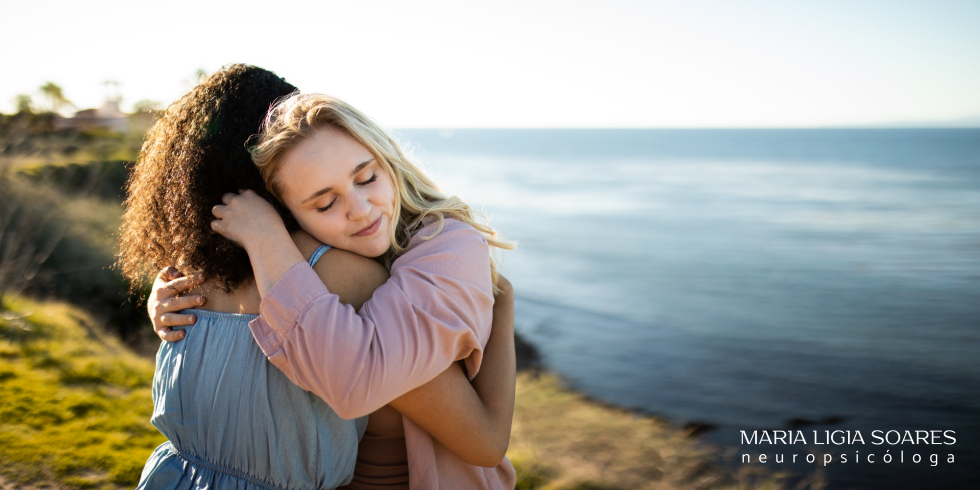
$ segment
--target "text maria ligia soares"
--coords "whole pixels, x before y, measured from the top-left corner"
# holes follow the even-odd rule
[[[904,463],[908,460],[913,463],[922,463],[924,455],[912,451],[906,456],[904,447],[900,448],[894,446],[911,445],[915,447],[956,444],[955,431],[951,430],[872,430],[867,443],[880,447],[863,455],[858,451],[854,451],[853,457],[849,451],[836,455],[832,453],[822,453],[819,458],[824,466],[833,462],[846,463]],[[860,430],[812,430],[812,436],[809,440],[804,430],[763,430],[747,431],[741,430],[741,445],[794,445],[798,444],[819,446],[830,445],[840,446],[847,445],[866,444],[866,439]],[[803,454],[793,454],[779,453],[773,454],[775,463],[791,462],[796,463],[798,457],[802,456],[802,460],[812,464],[819,459],[813,450]],[[765,464],[770,461],[768,455],[764,453],[756,455],[744,453],[741,458],[742,463],[756,462]],[[940,459],[940,453],[927,454],[929,466],[938,466]],[[948,452],[945,457],[946,463],[954,463],[954,454]],[[897,449],[896,453],[891,453],[892,448]]]

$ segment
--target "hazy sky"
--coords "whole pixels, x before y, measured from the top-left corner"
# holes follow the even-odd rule
[[[56,82],[81,109],[102,104],[105,80],[120,81],[125,108],[144,98],[168,104],[188,90],[198,68],[210,72],[232,62],[252,63],[275,71],[306,92],[324,92],[341,97],[387,125],[401,127],[765,127],[890,124],[912,121],[938,121],[980,117],[980,1],[573,1],[274,1],[64,1],[4,1],[0,14],[3,75],[0,79],[0,111],[10,112],[15,94],[32,93],[46,81]]]

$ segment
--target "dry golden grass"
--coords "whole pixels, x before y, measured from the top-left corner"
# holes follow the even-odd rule
[[[660,420],[594,402],[564,387],[560,379],[552,374],[535,375],[522,373],[519,377],[513,430],[508,455],[518,471],[518,489],[573,489],[577,490],[648,489],[653,490],[696,489],[780,489],[783,475],[775,475],[753,467],[745,467],[734,473],[712,464],[712,449],[697,443],[683,431],[672,427]]]

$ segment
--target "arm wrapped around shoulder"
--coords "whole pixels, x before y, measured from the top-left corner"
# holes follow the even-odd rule
[[[406,392],[433,379],[456,360],[464,359],[470,377],[478,372],[492,320],[493,296],[490,272],[489,246],[478,231],[466,224],[447,218],[442,232],[425,241],[437,228],[437,223],[426,226],[413,237],[409,250],[393,263],[389,280],[377,289],[358,314],[352,307],[340,303],[337,296],[328,292],[307,264],[296,265],[265,294],[260,310],[261,316],[250,324],[254,336],[269,359],[297,384],[323,398],[341,417],[352,418],[369,414]]]

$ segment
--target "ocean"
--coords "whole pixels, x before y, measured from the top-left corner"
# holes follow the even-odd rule
[[[694,422],[713,429],[701,439],[729,450],[723,464],[739,467],[743,454],[767,453],[769,468],[805,475],[824,471],[832,489],[968,488],[980,474],[980,262],[980,129],[654,130],[455,130],[399,130],[399,135],[441,187],[487,213],[504,237],[518,241],[518,250],[502,254],[503,272],[517,288],[516,330],[539,348],[546,366],[564,376],[574,388],[604,401],[663,417],[678,426]],[[884,437],[889,431],[922,430],[954,431],[955,444],[874,442],[873,430]],[[742,434],[765,429],[800,430],[807,443],[760,445],[743,443]],[[831,444],[823,435],[835,430],[861,433],[864,443]],[[804,461],[810,450],[832,455],[827,465]],[[775,464],[776,454],[799,454],[802,462]]]

